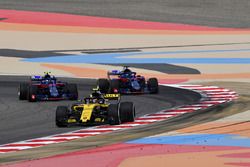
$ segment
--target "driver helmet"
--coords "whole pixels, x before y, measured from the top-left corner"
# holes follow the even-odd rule
[[[100,88],[96,88],[95,90],[94,88],[94,92],[90,95],[94,98],[98,98],[96,99],[103,98],[103,96],[100,90],[98,89]]]
[[[51,78],[50,72],[45,72],[44,78],[49,79],[47,78]]]
[[[124,73],[131,73],[132,71],[130,69],[126,68],[124,71]]]

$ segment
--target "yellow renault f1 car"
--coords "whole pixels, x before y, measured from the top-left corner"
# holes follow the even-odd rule
[[[59,127],[66,127],[69,125],[87,125],[104,124],[117,125],[126,122],[133,122],[135,119],[135,108],[133,102],[121,102],[120,98],[120,94],[103,94],[97,89],[93,89],[94,92],[88,97],[85,98],[79,102],[74,104],[70,107],[64,106],[58,106],[56,110],[56,125]]]

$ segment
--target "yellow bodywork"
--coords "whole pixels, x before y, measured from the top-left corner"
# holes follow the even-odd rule
[[[107,99],[116,99],[120,98],[120,94],[106,94],[103,96]]]
[[[80,118],[81,122],[85,123],[91,119],[91,116],[94,109],[99,106],[102,107],[108,107],[108,104],[104,104],[95,103],[91,104],[83,104],[79,106],[74,106],[75,111],[76,110],[79,110],[80,107],[82,111],[81,117]],[[74,119],[68,119],[68,123],[74,123],[77,121]],[[100,118],[96,118],[95,121],[96,122],[102,122],[105,121]]]
[[[77,122],[76,119],[72,118],[69,118],[67,122],[70,123],[76,123]]]
[[[84,123],[88,123],[86,122],[90,121],[92,114],[95,108],[99,108],[98,107],[103,109],[104,108],[108,108],[109,104],[105,103],[104,104],[96,103],[91,103],[87,104],[83,103],[82,104],[74,106],[73,105],[73,110],[78,111],[82,111],[81,114],[80,118],[80,122]],[[104,96],[105,100],[111,100],[118,99],[120,98],[120,94],[105,94]],[[70,123],[75,123],[79,122],[74,118],[72,117],[70,118],[69,118],[67,122]],[[93,121],[98,122],[104,122],[104,119],[102,118],[98,118],[98,117]],[[94,88],[93,90],[95,90]]]
[[[92,113],[94,108],[100,104],[85,104],[84,107],[84,111],[82,113],[80,120],[83,122],[88,122],[86,121],[90,120]]]

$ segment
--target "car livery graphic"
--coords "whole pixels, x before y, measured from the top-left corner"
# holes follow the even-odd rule
[[[97,84],[102,92],[105,93],[109,92],[110,93],[132,94],[135,93],[149,93],[154,94],[158,93],[159,88],[158,87],[158,82],[157,78],[150,78],[146,81],[145,77],[140,75],[137,75],[137,73],[130,70],[128,66],[124,66],[122,71],[116,70],[112,70],[107,73],[108,77],[107,79],[103,78],[102,79],[98,79]]]
[[[133,102],[121,102],[120,94],[102,94],[99,89],[100,88],[95,88],[90,96],[83,99],[76,103],[71,105],[71,107],[65,106],[58,106],[56,110],[56,125],[59,127],[66,127],[70,125],[88,125],[103,124],[118,125],[125,122],[133,122],[135,119],[135,107]]]
[[[77,100],[78,98],[78,94],[77,85],[68,83],[67,82],[57,81],[57,77],[50,75],[50,72],[45,72],[45,76],[31,76],[30,81],[24,83],[20,83],[19,92],[19,99],[22,100],[27,100],[31,102],[39,101],[54,100]]]

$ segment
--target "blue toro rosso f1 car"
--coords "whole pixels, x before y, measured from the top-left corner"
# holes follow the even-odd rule
[[[98,79],[97,84],[102,93],[115,93],[128,94],[132,94],[149,93],[154,94],[158,93],[159,88],[158,87],[158,82],[157,78],[150,78],[146,81],[145,77],[137,74],[129,69],[128,66],[124,66],[122,71],[117,70],[113,70],[108,72],[108,79]]]
[[[65,82],[57,81],[57,79],[53,76],[51,76],[47,71],[44,76],[33,76],[31,77],[29,82],[21,83],[19,89],[19,99],[22,100],[27,100],[31,102],[39,101],[60,100],[77,100],[78,98],[78,94],[77,85],[75,84],[70,84]]]

